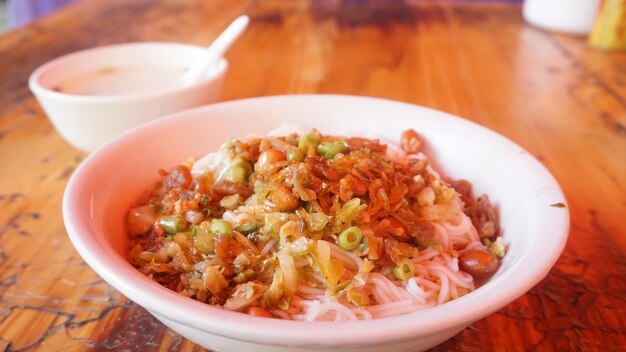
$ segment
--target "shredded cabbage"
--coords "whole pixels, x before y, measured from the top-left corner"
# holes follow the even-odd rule
[[[339,233],[347,228],[351,226],[352,221],[356,218],[359,213],[367,208],[367,204],[361,204],[361,200],[358,198],[352,198],[344,204],[334,217],[333,222],[333,226],[332,231],[335,233]]]

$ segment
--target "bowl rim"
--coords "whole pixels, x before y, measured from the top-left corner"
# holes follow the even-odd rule
[[[48,72],[69,61],[82,59],[86,57],[111,50],[126,49],[133,49],[143,47],[160,47],[164,50],[186,50],[200,52],[206,48],[196,45],[183,43],[154,41],[152,42],[134,42],[117,44],[93,47],[69,53],[53,59],[43,64],[33,71],[29,77],[28,84],[31,91],[36,95],[59,101],[84,104],[97,103],[106,104],[167,98],[173,94],[186,93],[197,89],[203,86],[212,84],[214,80],[219,78],[228,69],[228,62],[226,58],[222,58],[213,66],[218,67],[214,70],[209,70],[210,74],[202,80],[189,85],[160,91],[122,95],[86,95],[70,94],[56,91],[41,84],[40,80],[42,76]]]
[[[554,234],[540,244],[545,256],[531,258],[521,257],[506,274],[516,274],[513,280],[498,280],[503,283],[495,286],[503,292],[494,298],[482,299],[490,290],[476,290],[465,296],[441,305],[411,313],[366,321],[302,323],[277,319],[262,319],[208,305],[183,296],[154,282],[135,269],[122,258],[123,264],[108,253],[92,249],[102,247],[94,237],[84,235],[90,233],[90,221],[75,215],[89,213],[84,203],[80,203],[80,189],[90,168],[126,142],[160,125],[174,124],[179,119],[192,118],[200,112],[232,107],[241,104],[268,104],[275,100],[278,104],[296,101],[301,104],[324,103],[393,104],[420,112],[437,115],[437,119],[447,119],[466,128],[470,128],[488,134],[524,151],[520,146],[496,132],[472,122],[441,111],[407,103],[378,98],[343,95],[312,94],[260,97],[223,102],[180,112],[145,124],[129,131],[103,146],[86,158],[73,174],[67,185],[63,199],[63,217],[70,240],[87,264],[106,281],[129,298],[154,314],[193,328],[213,334],[255,343],[289,345],[361,345],[375,342],[407,340],[456,328],[460,328],[496,311],[524,294],[545,277],[559,257],[565,246],[569,231],[569,209],[555,213],[551,221]],[[527,151],[535,170],[542,172],[546,183],[553,187],[566,205],[566,199],[554,176]]]

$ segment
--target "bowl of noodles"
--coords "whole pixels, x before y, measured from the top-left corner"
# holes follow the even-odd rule
[[[422,350],[439,344],[522,295],[545,277],[564,247],[570,225],[565,196],[550,173],[525,150],[495,132],[449,114],[417,106],[380,99],[343,96],[307,95],[259,98],[228,102],[186,111],[132,130],[89,156],[73,175],[64,195],[63,214],[69,236],[81,256],[106,281],[169,327],[200,345],[218,351],[256,350],[261,351],[373,350]]]

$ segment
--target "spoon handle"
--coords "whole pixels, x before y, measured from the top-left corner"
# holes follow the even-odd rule
[[[246,15],[242,15],[233,21],[217,38],[199,57],[195,64],[190,68],[183,78],[187,85],[195,83],[201,80],[205,75],[210,67],[219,61],[219,60],[246,28],[249,22],[249,17]]]

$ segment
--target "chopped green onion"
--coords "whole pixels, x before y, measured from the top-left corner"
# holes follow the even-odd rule
[[[233,166],[227,171],[226,178],[227,180],[233,182],[241,183],[245,183],[247,178],[246,171],[243,167],[239,166]]]
[[[338,238],[338,244],[342,249],[347,250],[353,250],[359,245],[361,241],[363,236],[360,229],[355,226],[353,226],[343,231],[342,231]]]
[[[233,160],[230,164],[231,167],[242,167],[246,172],[246,176],[250,175],[253,171],[253,169],[250,163],[242,158],[238,157],[234,159]]]
[[[167,234],[174,234],[185,230],[187,226],[186,222],[179,216],[175,215],[170,216],[164,216],[159,219],[159,224]]]
[[[346,152],[348,148],[345,142],[336,142],[331,145],[329,149],[323,156],[328,159],[332,159],[336,155],[340,153],[344,153]]]
[[[315,150],[317,148],[319,143],[319,138],[314,134],[310,133],[306,135],[301,137],[298,143],[298,147],[302,152],[306,154],[310,145],[312,145]]]
[[[250,224],[240,226],[234,229],[237,231],[245,235],[246,235],[253,232],[260,226],[260,222],[258,221],[255,222]]]
[[[232,226],[227,222],[223,220],[219,219],[214,219],[211,221],[210,228],[211,232],[222,235],[231,236],[232,234]]]
[[[412,262],[408,259],[404,259],[395,267],[394,267],[392,271],[394,276],[398,279],[401,280],[405,281],[415,276],[415,268]]]
[[[300,162],[304,160],[304,156],[303,152],[298,149],[292,148],[287,151],[286,155],[287,161],[292,162]]]
[[[327,141],[320,143],[317,147],[317,153],[320,155],[324,156],[329,152],[332,147],[334,143],[329,141]]]

